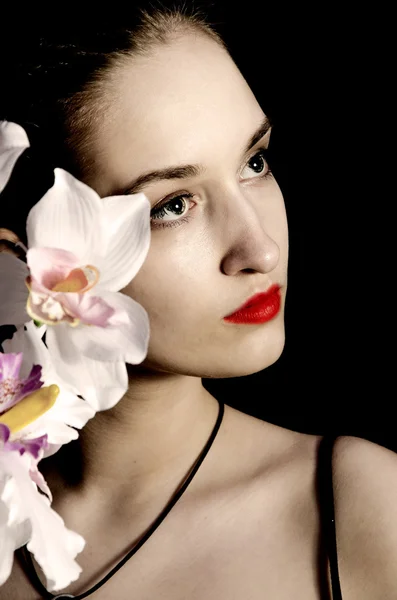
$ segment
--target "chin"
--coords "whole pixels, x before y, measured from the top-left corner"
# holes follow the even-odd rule
[[[254,374],[263,370],[275,363],[281,356],[285,346],[285,336],[284,327],[280,327],[264,340],[262,339],[250,340],[250,344],[235,345],[232,349],[225,350],[223,353],[219,353],[217,357],[202,377],[207,378],[229,378],[240,377]]]
[[[251,375],[259,372],[274,364],[279,359],[282,354],[285,343],[281,344],[276,344],[270,349],[269,349],[263,354],[259,356],[249,356],[244,362],[240,362],[233,370],[229,369],[227,374],[222,377],[237,377]]]

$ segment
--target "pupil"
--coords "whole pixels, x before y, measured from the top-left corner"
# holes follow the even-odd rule
[[[264,166],[264,160],[261,154],[256,154],[250,161],[250,166],[255,172],[259,173],[263,170]]]
[[[184,203],[182,199],[175,199],[170,202],[170,206],[172,207],[172,211],[177,213],[178,214],[182,214],[184,209]]]

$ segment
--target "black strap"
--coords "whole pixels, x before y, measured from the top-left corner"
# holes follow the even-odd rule
[[[322,527],[324,534],[326,549],[329,561],[331,576],[332,600],[343,600],[340,583],[337,554],[337,545],[335,521],[334,495],[333,488],[332,465],[332,456],[334,444],[336,437],[324,436],[320,444],[318,459],[318,485],[320,505],[320,512]]]
[[[210,436],[205,446],[194,464],[190,473],[160,514],[148,530],[137,543],[119,562],[111,571],[96,584],[88,590],[76,596],[65,593],[53,594],[46,589],[38,576],[30,553],[25,546],[20,549],[27,573],[32,584],[44,600],[59,600],[69,598],[76,600],[83,600],[99,589],[130,559],[151,536],[159,526],[185,491],[200,467],[211,447],[220,427],[224,413],[224,403],[217,398],[219,405],[219,411],[216,423]]]

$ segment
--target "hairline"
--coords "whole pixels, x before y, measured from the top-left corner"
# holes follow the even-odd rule
[[[67,134],[66,144],[76,158],[75,165],[78,171],[77,175],[87,183],[91,184],[97,174],[96,162],[92,150],[96,140],[104,126],[104,118],[115,105],[115,89],[114,84],[118,73],[138,57],[151,56],[159,47],[177,42],[189,33],[211,40],[230,55],[228,48],[220,36],[206,23],[195,16],[189,17],[177,15],[180,19],[171,31],[164,32],[163,37],[155,39],[153,37],[144,45],[143,38],[146,32],[143,25],[136,34],[129,32],[131,36],[131,46],[128,50],[112,52],[109,56],[108,63],[95,73],[93,78],[81,92],[77,92],[65,105],[65,118]],[[160,20],[164,19],[164,15],[160,15]],[[137,36],[134,41],[132,35]]]

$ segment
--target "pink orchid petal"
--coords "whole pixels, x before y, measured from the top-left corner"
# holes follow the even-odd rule
[[[8,442],[10,435],[10,430],[4,423],[0,423],[0,442],[5,446]]]
[[[0,325],[14,325],[18,327],[31,319],[26,311],[26,304],[28,296],[28,290],[25,283],[26,278],[29,274],[27,265],[16,257],[8,253],[0,253]]]
[[[11,433],[8,427],[4,423],[0,423],[0,442],[2,442],[1,452],[17,452],[21,455],[27,452],[37,461],[42,455],[42,451],[48,447],[47,435],[42,435],[42,436],[30,439],[23,439],[18,436],[13,440],[11,439]]]
[[[42,454],[42,450],[45,450],[48,446],[48,438],[47,434],[42,435],[42,436],[30,439],[17,439],[13,442],[8,442],[9,449],[12,449],[14,446],[18,451],[22,448],[24,452],[28,452],[33,458],[37,460],[41,458]]]
[[[133,364],[140,364],[147,355],[150,331],[148,314],[142,306],[131,298],[122,293],[102,292],[101,298],[115,309],[115,314],[109,319],[109,326],[105,328],[80,326],[75,328],[70,328],[69,335],[73,340],[75,346],[84,355],[94,360],[105,361],[122,361]]]
[[[29,147],[29,141],[25,130],[19,125],[15,123],[4,121],[0,121],[0,193],[2,192],[8,182],[16,162],[25,149]]]
[[[101,200],[95,191],[65,171],[57,168],[54,172],[55,176],[54,184],[37,204],[30,211],[27,221],[28,248],[42,247],[63,249],[72,253],[78,258],[81,265],[90,264],[97,266],[105,246],[105,241],[102,225],[101,215],[102,205]]]
[[[135,276],[140,269],[146,258],[149,249],[151,236],[150,221],[150,202],[143,193],[125,196],[115,196],[103,198],[103,213],[104,225],[108,238],[105,255],[105,260],[102,266],[101,277],[97,287],[98,290],[107,290],[115,292],[124,288]]]
[[[23,358],[23,353],[13,353],[5,354],[0,352],[0,386],[2,381],[10,379],[18,380]]]
[[[16,395],[16,402],[18,402],[22,399],[27,395],[39,389],[43,386],[43,381],[41,381],[42,371],[42,367],[39,365],[33,365],[30,373],[27,378],[21,381],[21,388],[20,392]]]
[[[114,406],[125,394],[128,388],[128,374],[125,362],[121,361],[113,362],[99,362],[82,355],[81,350],[75,346],[73,339],[67,334],[72,328],[65,330],[67,326],[62,325],[47,329],[46,342],[56,370],[59,376],[70,383],[95,411],[106,410]]]
[[[115,312],[114,308],[104,301],[102,297],[96,296],[92,296],[88,294],[68,293],[58,293],[56,297],[72,316],[79,319],[85,324],[101,327],[106,327],[109,321]]]
[[[45,450],[48,446],[47,439],[46,435],[39,438],[30,440],[24,440],[8,441],[4,446],[3,451],[10,452],[19,452],[20,456],[26,452],[32,456],[35,460],[39,460],[43,455],[42,450]]]
[[[22,384],[19,379],[19,374],[23,358],[23,353],[15,353],[5,354],[0,352],[0,413],[6,412],[8,410],[18,402],[21,397]]]
[[[40,380],[41,376],[41,366],[34,365],[28,378],[24,380],[16,379],[10,379],[2,381],[0,379],[0,413],[8,410],[29,394],[39,389],[43,386],[43,382]],[[4,355],[0,353],[0,359]]]
[[[55,325],[64,322],[69,323],[74,325],[78,323],[78,319],[68,313],[65,308],[57,298],[57,294],[42,294],[31,291],[30,295],[29,295],[26,308],[28,313],[32,319],[50,325]]]
[[[71,252],[57,248],[32,248],[27,251],[27,264],[30,270],[31,277],[35,284],[34,290],[43,291],[49,292],[59,281],[63,281],[73,269],[79,266],[78,258]]]

